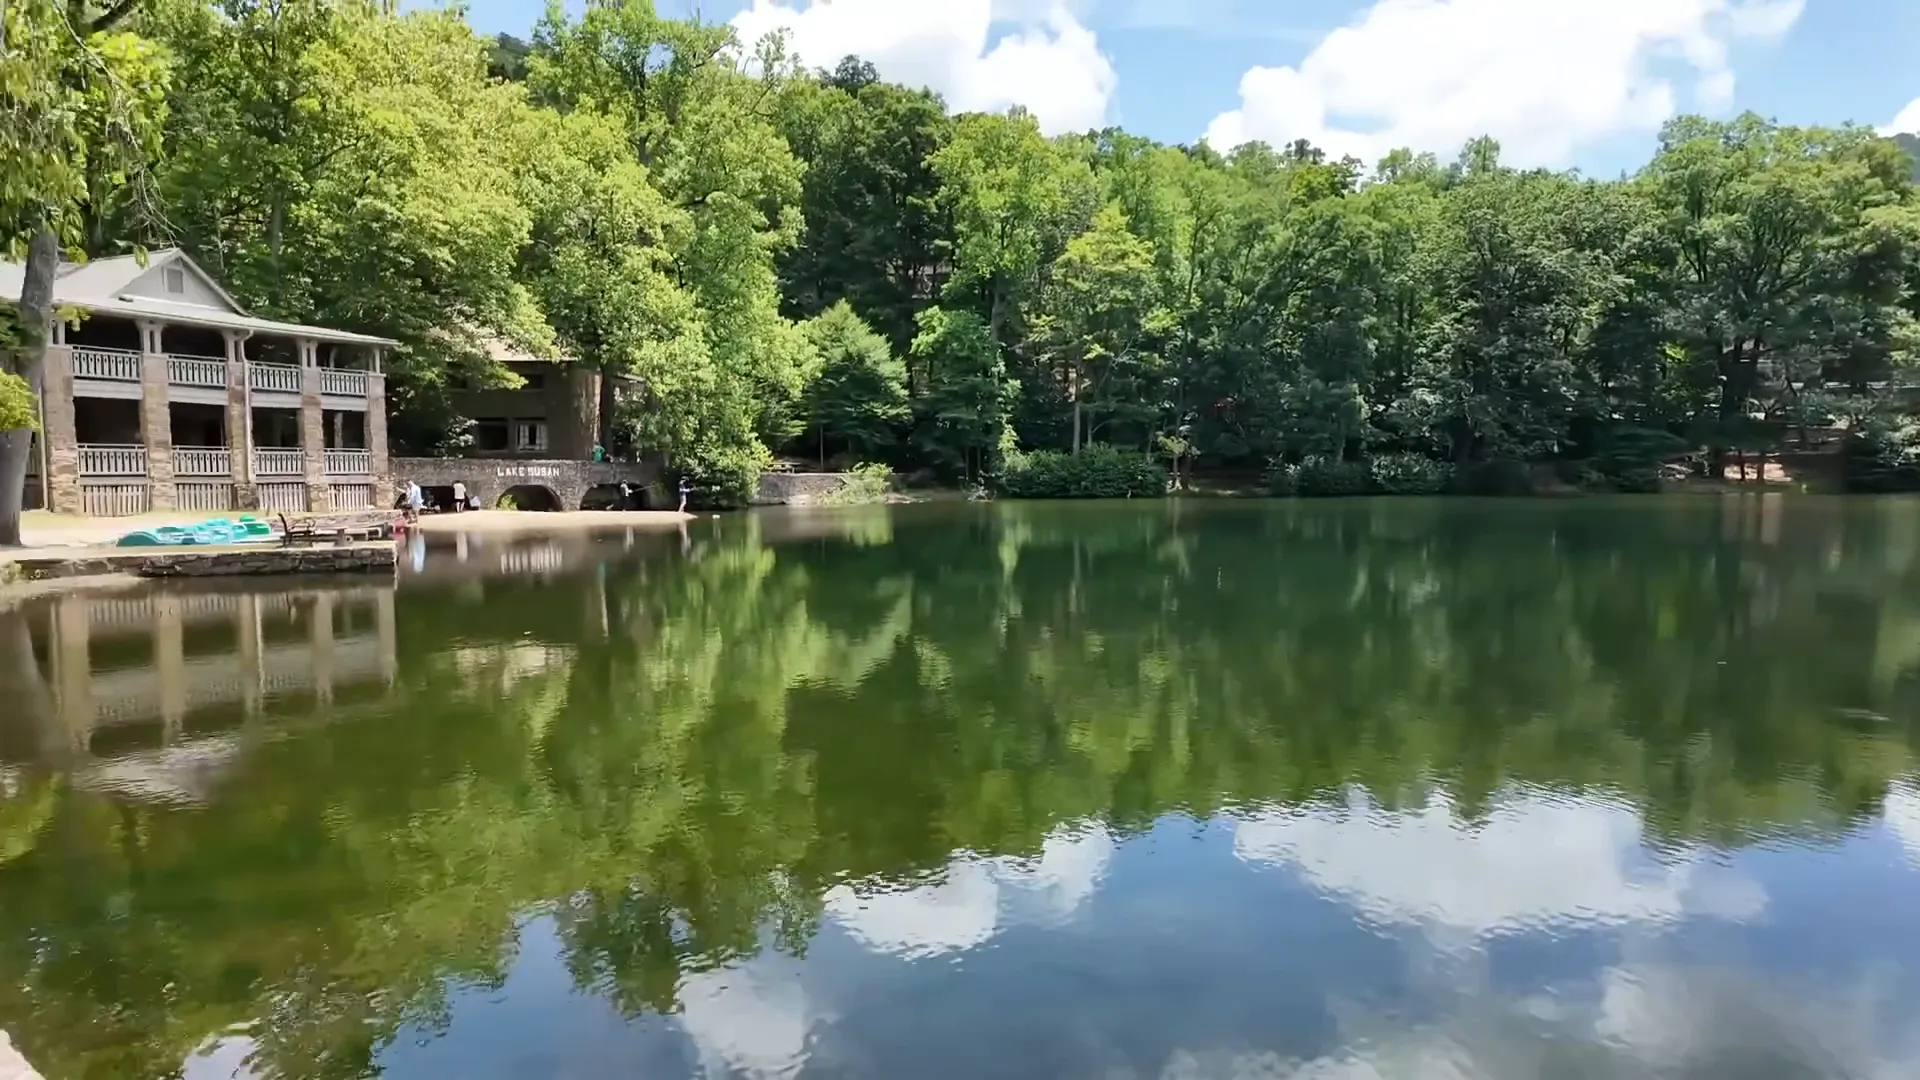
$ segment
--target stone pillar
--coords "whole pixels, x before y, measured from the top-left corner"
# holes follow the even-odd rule
[[[318,512],[327,512],[333,508],[324,464],[325,434],[316,341],[302,339],[298,341],[301,375],[300,414],[300,433],[305,479],[308,492],[308,509]]]
[[[43,466],[47,492],[47,507],[55,513],[80,514],[82,506],[78,469],[78,451],[71,346],[55,345],[46,349],[41,398],[42,439],[46,451]],[[56,320],[56,326],[64,326]]]
[[[227,369],[226,440],[230,455],[235,507],[241,509],[257,509],[259,504],[253,477],[252,458],[253,445],[250,386],[245,344],[251,332],[240,330],[224,331],[227,353]]]
[[[186,709],[186,679],[184,649],[183,620],[180,602],[177,596],[161,594],[152,597],[152,625],[164,744],[170,745],[178,741],[183,728]]]
[[[141,433],[147,460],[150,510],[169,511],[176,507],[172,460],[171,426],[169,404],[169,375],[162,343],[163,323],[142,319],[138,324],[142,347],[141,380]]]
[[[397,494],[390,466],[385,386],[385,376],[378,369],[376,360],[376,369],[368,374],[368,391],[365,430],[370,459],[376,509],[385,509],[392,506]]]

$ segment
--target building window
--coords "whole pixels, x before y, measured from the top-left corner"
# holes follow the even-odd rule
[[[544,373],[529,373],[523,375],[524,383],[523,389],[530,391],[543,391],[546,387],[546,377]]]
[[[475,448],[481,451],[499,452],[507,450],[509,445],[509,423],[503,418],[475,419],[473,430]]]
[[[516,422],[516,450],[521,451],[545,451],[547,447],[547,429],[545,420],[523,420]]]
[[[175,267],[169,267],[164,270],[163,275],[166,292],[173,294],[181,294],[185,292],[185,272],[183,268]]]

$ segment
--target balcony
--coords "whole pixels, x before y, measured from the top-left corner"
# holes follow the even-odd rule
[[[277,392],[297,394],[301,391],[301,370],[298,366],[252,362],[248,364],[249,384],[254,391]]]
[[[226,448],[195,448],[177,447],[172,450],[173,471],[176,478],[208,478],[231,479],[231,451]]]
[[[141,354],[133,351],[76,346],[71,349],[72,371],[74,378],[131,382],[141,382]]]
[[[329,449],[324,452],[324,468],[327,475],[358,476],[370,476],[372,472],[370,451],[362,449]]]
[[[365,397],[368,393],[368,373],[362,370],[330,368],[318,368],[320,392],[325,395],[356,397]]]
[[[299,478],[304,476],[304,462],[302,450],[294,449],[256,449],[253,454],[253,473],[256,478]]]
[[[170,384],[178,386],[225,389],[227,385],[227,362],[220,359],[189,356],[167,355],[167,367]]]
[[[78,446],[78,471],[82,477],[146,477],[148,473],[147,452],[143,445],[108,445],[92,444]]]

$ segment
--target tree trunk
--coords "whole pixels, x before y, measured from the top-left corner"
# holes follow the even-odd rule
[[[595,428],[595,443],[606,451],[611,459],[612,437],[617,404],[614,378],[611,372],[603,369],[599,372],[597,413]]]
[[[27,344],[8,359],[6,369],[26,380],[36,407],[40,400],[47,343],[47,332],[53,316],[53,289],[59,261],[58,239],[50,229],[37,231],[30,243],[19,307]],[[32,430],[23,428],[0,433],[0,546],[18,546],[22,543],[21,522],[26,472],[32,448]]]
[[[1078,367],[1071,368],[1070,383],[1070,390],[1073,400],[1072,434],[1071,451],[1076,456],[1080,453],[1083,441],[1083,408],[1081,398],[1081,380]]]

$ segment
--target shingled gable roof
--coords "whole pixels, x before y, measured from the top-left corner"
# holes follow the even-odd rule
[[[62,263],[56,275],[54,303],[125,318],[151,318],[182,324],[246,330],[334,343],[389,346],[397,344],[393,339],[254,317],[181,249],[169,248],[151,252],[144,267],[131,255],[100,258],[83,263]],[[219,306],[180,300],[167,300],[130,293],[135,283],[170,266],[182,269],[206,286],[221,302]],[[0,259],[0,297],[19,298],[24,280],[24,264]]]

